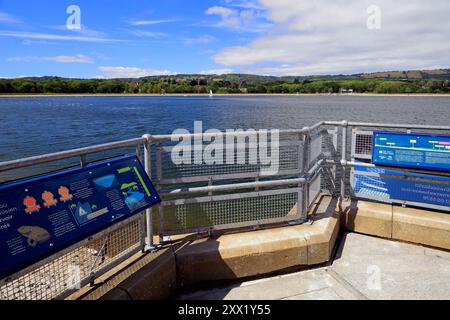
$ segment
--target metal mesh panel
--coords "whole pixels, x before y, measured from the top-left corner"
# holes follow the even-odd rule
[[[322,150],[325,156],[330,159],[340,159],[339,153],[337,149],[338,149],[338,133],[337,129],[335,130],[330,130],[323,133],[322,138]]]
[[[174,179],[188,177],[206,177],[219,180],[221,176],[233,174],[242,174],[243,177],[248,176],[254,176],[264,172],[271,168],[272,160],[271,148],[267,147],[267,153],[262,153],[267,157],[266,161],[270,161],[269,163],[262,161],[259,152],[258,146],[247,146],[239,149],[235,148],[234,157],[227,158],[227,145],[224,145],[223,154],[218,153],[216,158],[217,162],[208,162],[203,159],[196,160],[196,154],[192,152],[183,164],[174,164],[171,154],[172,147],[161,147],[161,161],[161,173],[162,179]],[[279,174],[298,172],[302,171],[302,142],[293,140],[280,141],[279,154],[277,158],[279,162]],[[203,144],[202,154],[208,146]],[[216,154],[212,153],[215,158]],[[230,147],[234,148],[234,145]]]
[[[322,181],[320,173],[310,184],[309,187],[309,201],[308,205],[311,206],[314,202],[318,196],[321,192],[322,187],[321,189]]]
[[[328,160],[332,160],[335,162],[340,162],[340,155],[338,151],[338,130],[336,129],[334,130],[326,130],[322,131],[322,153],[324,158]],[[320,191],[326,191],[333,196],[337,191],[336,184],[337,169],[335,165],[331,166],[324,164],[322,168],[320,179]]]
[[[372,155],[373,133],[374,132],[364,131],[355,131],[353,135],[352,148],[352,156],[356,159],[371,159]]]
[[[329,159],[340,160],[337,149],[337,131],[333,130],[323,130],[316,136],[311,140],[310,149],[310,166],[314,165],[317,161],[319,159],[323,157]]]
[[[321,134],[311,140],[310,147],[310,166],[314,164],[321,156],[323,152],[323,135]]]
[[[100,271],[117,264],[120,259],[140,250],[140,231],[142,219],[135,219],[116,230],[98,239],[89,242],[85,245],[77,248],[26,274],[0,287],[0,300],[47,300],[62,296],[68,291],[75,289],[79,282],[88,282],[92,274]]]
[[[190,230],[230,224],[237,224],[246,222],[266,220],[287,217],[297,218],[297,210],[298,192],[288,192],[279,194],[269,194],[258,196],[247,197],[242,193],[239,198],[216,201],[209,201],[177,205],[164,206],[165,230],[168,234],[172,231],[181,230]]]

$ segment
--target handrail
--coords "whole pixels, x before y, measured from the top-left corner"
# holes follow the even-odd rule
[[[3,162],[0,162],[0,172],[15,169],[66,159],[79,156],[83,156],[94,153],[111,150],[123,147],[133,146],[146,143],[150,140],[153,142],[170,141],[173,136],[172,134],[160,135],[152,135],[146,134],[143,137],[103,144],[82,148],[47,154]],[[439,130],[446,130],[450,131],[450,126],[435,126],[427,125],[405,124],[377,123],[337,121],[321,121],[310,127],[306,127],[302,129],[282,130],[279,131],[280,135],[308,135],[312,131],[324,125],[351,127],[360,126],[379,128],[383,127],[388,128],[418,129]],[[212,138],[217,135],[213,133],[204,133],[200,134],[193,134],[177,135],[177,137],[184,138]],[[227,132],[223,133],[223,137],[232,136],[246,136],[258,133],[256,132],[239,131],[237,132]]]
[[[196,133],[194,134],[191,133],[187,134],[176,134],[154,135],[151,136],[151,140],[155,142],[167,141],[171,141],[174,136],[178,138],[184,138],[182,139],[189,138],[193,139],[204,138],[213,138],[217,136],[217,133]],[[302,129],[280,130],[278,131],[280,135],[308,135],[312,128],[320,127],[323,123],[319,123],[310,128],[308,127]],[[258,131],[253,132],[249,132],[244,130],[240,131],[232,132],[223,132],[222,135],[223,137],[232,136],[237,137],[241,136],[258,135]]]
[[[0,172],[15,169],[22,168],[45,163],[81,156],[83,156],[94,153],[111,150],[123,147],[134,146],[145,143],[147,139],[143,137],[137,138],[109,143],[64,151],[26,158],[3,162],[0,162]]]
[[[176,194],[183,194],[215,192],[220,192],[238,190],[254,188],[260,188],[277,186],[300,185],[305,183],[309,180],[306,178],[297,178],[295,179],[274,180],[268,181],[264,181],[234,184],[221,185],[213,186],[195,187],[183,189],[178,189],[167,191],[165,194],[171,195]]]
[[[325,125],[330,125],[341,126],[345,123],[346,126],[353,126],[372,127],[377,128],[381,127],[388,128],[414,129],[418,129],[439,130],[449,130],[450,132],[450,126],[437,126],[427,125],[407,124],[403,124],[381,123],[377,123],[359,122],[325,121],[322,123]]]

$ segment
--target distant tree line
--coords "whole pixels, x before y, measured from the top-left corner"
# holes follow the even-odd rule
[[[128,80],[117,79],[113,80],[91,79],[90,80],[53,78],[32,78],[0,79],[0,94],[125,94],[206,94],[211,90],[215,93],[259,93],[276,94],[283,93],[287,94],[306,93],[310,94],[321,93],[338,93],[345,89],[351,89],[356,93],[404,94],[411,93],[450,93],[450,84],[448,80],[415,80],[411,81],[399,80],[360,79],[352,80],[334,80],[306,79],[300,80],[296,78],[292,80],[262,81],[253,80],[249,81],[242,80],[238,76],[221,78],[220,76],[211,77],[174,76],[148,79]]]

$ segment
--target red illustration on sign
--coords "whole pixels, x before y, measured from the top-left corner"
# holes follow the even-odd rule
[[[73,196],[73,195],[70,194],[70,190],[66,187],[65,186],[61,186],[58,190],[58,192],[61,197],[60,196],[60,201],[65,202],[72,200]]]
[[[25,207],[25,212],[30,214],[39,211],[41,207],[37,204],[37,200],[34,197],[28,196],[24,199],[23,203],[26,208]]]
[[[49,192],[50,191],[45,191],[42,195],[42,199],[44,200],[44,204],[43,202],[44,207],[51,207],[57,204],[57,200],[54,197],[53,193]]]

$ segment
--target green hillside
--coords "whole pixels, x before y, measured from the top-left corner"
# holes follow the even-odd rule
[[[349,89],[357,93],[448,93],[450,89],[450,69],[434,70],[394,71],[347,75],[300,76],[279,77],[242,74],[212,75],[196,75],[184,74],[169,76],[154,76],[135,79],[72,79],[56,77],[50,77],[6,79],[0,79],[0,94],[120,94],[124,93],[135,94],[206,94],[212,91],[219,94],[234,93],[240,94],[253,93],[262,93],[266,94],[277,93],[308,94],[323,93],[338,93]]]

